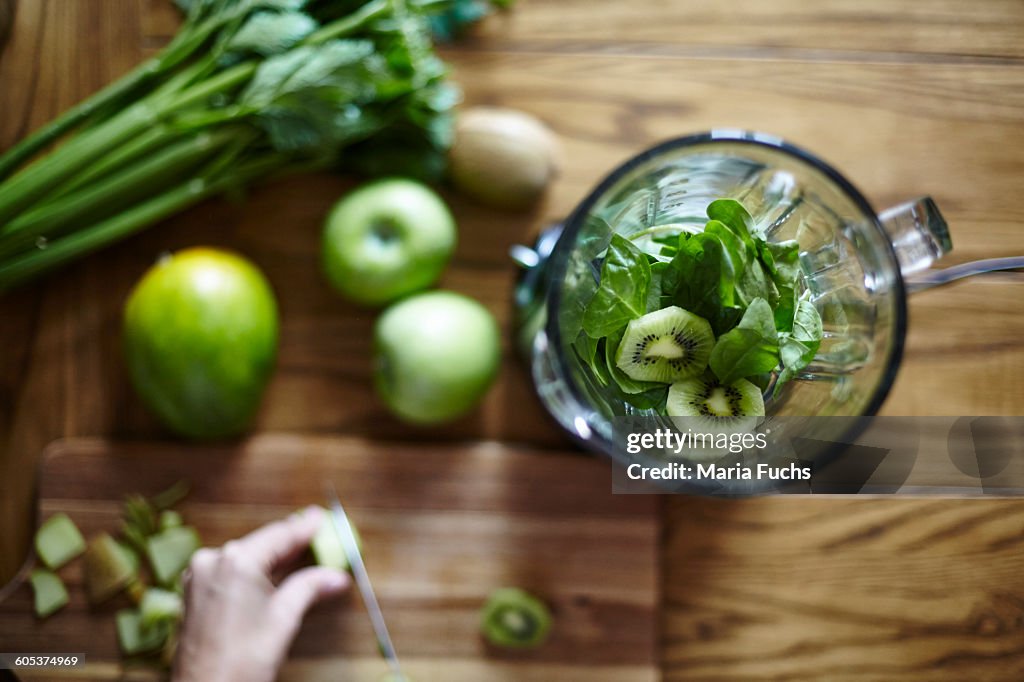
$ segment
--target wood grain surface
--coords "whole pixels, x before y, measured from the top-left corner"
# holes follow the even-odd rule
[[[257,437],[232,448],[138,443],[109,444],[101,440],[62,441],[47,449],[41,475],[41,508],[44,515],[60,510],[69,514],[87,536],[117,529],[125,490],[155,493],[185,478],[193,487],[180,511],[187,522],[196,525],[205,543],[216,546],[306,505],[322,502],[323,481],[332,481],[361,535],[365,558],[396,646],[412,679],[439,682],[486,679],[545,680],[588,680],[601,675],[624,682],[655,681],[658,526],[655,497],[612,495],[608,463],[571,453],[540,452],[488,443],[469,445],[381,445],[367,440],[281,435]],[[86,653],[87,665],[77,672],[98,679],[119,679],[117,640],[112,615],[129,601],[126,596],[94,609],[86,605],[80,560],[63,569],[72,604],[58,616],[38,624],[32,614],[32,595],[27,585],[0,604],[0,641],[9,651],[43,651],[59,642],[63,650]],[[306,679],[302,665],[351,666],[351,680],[376,680],[386,671],[363,607],[346,608],[335,602],[316,609],[306,620],[290,655],[300,671],[285,670],[284,679]],[[544,597],[559,625],[543,647],[522,656],[489,649],[479,635],[479,610],[492,589],[515,584]]]
[[[445,50],[470,103],[506,104],[535,113],[557,130],[565,147],[563,171],[546,203],[530,214],[509,217],[449,196],[461,228],[459,249],[444,284],[479,297],[508,326],[513,273],[505,249],[569,210],[610,167],[659,139],[715,127],[747,127],[775,133],[813,150],[847,174],[879,208],[928,192],[936,198],[951,226],[955,248],[947,262],[1024,253],[1024,210],[1019,199],[1024,172],[1024,5],[1018,0],[823,0],[811,4],[797,0],[653,0],[642,2],[521,0],[514,11],[483,26],[469,41]],[[670,500],[664,514],[662,656],[665,680],[1019,680],[1024,678],[1024,592],[1019,579],[1024,553],[1024,503],[1014,500]],[[509,346],[499,385],[478,412],[442,430],[414,430],[392,422],[370,391],[368,334],[373,317],[331,297],[316,274],[315,243],[323,210],[349,185],[337,178],[317,177],[255,191],[245,206],[213,201],[31,287],[0,297],[3,343],[0,353],[0,561],[8,574],[19,563],[29,528],[33,466],[47,442],[62,436],[161,437],[126,385],[117,342],[120,308],[130,286],[161,251],[202,242],[236,247],[265,267],[281,298],[284,323],[280,366],[266,400],[257,430],[341,434],[383,441],[506,441],[560,449],[566,441],[541,411]],[[885,414],[1021,414],[1024,403],[1024,274],[987,276],[913,297],[906,357]],[[26,0],[20,3],[11,40],[0,58],[0,146],[4,146],[156,50],[174,30],[176,18],[163,0]],[[310,679],[337,679],[347,668],[314,668]]]

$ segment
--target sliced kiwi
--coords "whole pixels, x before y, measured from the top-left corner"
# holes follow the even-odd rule
[[[69,597],[63,582],[54,572],[44,569],[35,569],[31,572],[30,579],[33,590],[35,611],[38,617],[45,618],[62,608],[68,603]]]
[[[329,511],[324,509],[322,522],[310,545],[315,560],[318,565],[333,568],[342,571],[347,571],[350,567],[349,562],[335,527]],[[358,548],[362,550],[362,543],[361,538],[355,526],[349,523]]]
[[[163,646],[170,632],[170,625],[166,622],[159,622],[152,627],[147,627],[143,624],[142,617],[139,611],[135,609],[124,609],[116,612],[115,621],[119,644],[123,653],[128,656],[133,656],[156,651]]]
[[[620,343],[616,360],[617,367],[634,380],[670,383],[703,373],[707,365],[715,340],[710,324],[704,319],[676,306],[670,306],[643,316],[630,322]]]
[[[765,412],[762,391],[751,382],[744,379],[728,384],[723,384],[708,372],[700,377],[695,377],[675,383],[670,387],[666,406],[668,415],[682,417],[709,417],[721,419],[764,416]]]
[[[188,565],[192,555],[201,545],[200,537],[196,529],[190,526],[173,526],[146,538],[146,555],[148,559],[157,583],[163,586],[171,586]]]
[[[127,587],[138,579],[138,561],[131,551],[112,538],[109,534],[104,533],[92,538],[84,555],[84,572],[86,588],[91,602],[97,604],[107,600]]]
[[[175,592],[158,588],[149,588],[144,591],[139,604],[139,611],[142,627],[149,628],[160,622],[178,622],[183,612],[183,601],[182,596]]]
[[[35,537],[35,545],[37,553],[42,561],[49,569],[57,570],[73,558],[85,551],[86,547],[85,541],[74,522],[65,513],[57,513],[50,517],[39,529]]]
[[[490,643],[498,646],[516,648],[528,648],[540,645],[546,638],[551,628],[552,618],[549,610],[541,600],[518,588],[501,588],[492,593],[482,610],[481,630],[484,636]]]

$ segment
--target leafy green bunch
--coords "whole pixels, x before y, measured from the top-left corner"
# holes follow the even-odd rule
[[[430,23],[434,14],[450,10],[453,0],[176,0],[186,15],[181,29],[159,54],[109,87],[71,109],[0,156],[0,290],[133,233],[206,197],[242,188],[261,178],[292,172],[336,167],[368,173],[393,173],[429,179],[442,173],[452,134],[452,110],[460,98],[433,46]],[[64,143],[50,154],[16,172],[56,140]]]
[[[708,321],[716,338],[708,366],[719,382],[729,384],[744,378],[767,390],[775,373],[774,395],[812,361],[822,339],[822,322],[806,291],[801,292],[798,242],[794,241],[771,242],[755,227],[751,216],[739,201],[719,198],[707,207],[708,221],[701,231],[672,224],[648,228],[627,237],[614,233],[601,265],[599,284],[582,311],[582,334],[575,340],[575,350],[588,365],[598,383],[618,393],[618,397],[639,408],[664,411],[667,385],[633,380],[617,367],[615,359],[628,322],[652,312],[676,305]],[[638,245],[643,242],[652,245],[645,250]]]

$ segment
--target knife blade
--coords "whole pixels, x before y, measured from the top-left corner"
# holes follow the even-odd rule
[[[325,486],[332,523],[366,608],[375,633],[380,651],[398,682],[406,679],[401,671],[397,656],[381,610],[365,567],[364,562],[349,519],[341,504],[336,491],[332,483],[327,482]]]

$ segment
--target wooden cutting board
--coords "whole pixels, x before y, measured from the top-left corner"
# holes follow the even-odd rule
[[[332,480],[363,538],[365,559],[402,661],[416,682],[549,681],[626,682],[655,680],[658,521],[653,497],[612,495],[609,464],[580,454],[528,451],[492,443],[468,445],[385,444],[353,439],[268,434],[234,446],[216,447],[166,443],[113,443],[101,440],[58,441],[44,455],[40,500],[42,516],[65,510],[87,535],[117,528],[120,501],[127,492],[153,493],[184,477],[192,482],[192,492],[180,508],[187,522],[197,525],[206,544],[217,545],[304,505],[323,502],[323,481]],[[112,614],[125,600],[90,610],[82,587],[80,561],[61,570],[72,598],[69,607],[42,623],[33,618],[31,590],[25,584],[0,605],[0,649],[13,652],[85,652],[88,665],[59,679],[119,679],[121,674]],[[306,620],[281,679],[375,682],[384,671],[362,603],[353,596],[345,601],[317,606]],[[552,605],[556,623],[550,640],[538,650],[512,654],[491,650],[478,635],[478,609],[493,588],[518,585],[539,594]]]

